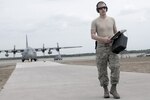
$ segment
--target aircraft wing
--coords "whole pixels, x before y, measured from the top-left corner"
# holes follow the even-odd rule
[[[1,53],[5,52],[6,53],[5,56],[8,57],[10,55],[7,53],[13,53],[15,56],[16,53],[20,53],[24,51],[24,49],[17,49],[13,48],[15,49],[4,50],[0,50],[0,54]]]
[[[79,48],[83,46],[69,46],[67,47],[59,47],[47,48],[52,50],[56,49],[54,50],[59,49],[64,49],[75,48]]]
[[[60,47],[58,43],[57,42],[57,46],[55,47],[49,47],[45,48],[43,43],[43,47],[41,48],[32,48],[37,52],[38,52],[42,51],[43,55],[47,49],[48,50],[48,54],[51,54],[53,52],[50,50],[56,50],[58,52],[61,50],[59,49],[64,49],[75,48],[79,48],[83,46],[72,46]],[[13,53],[15,57],[16,52],[17,53],[21,53],[25,50],[23,49],[15,49],[15,47],[14,45],[14,49],[6,50],[0,50],[0,53],[3,52],[7,53],[5,55],[7,57],[10,55],[8,53]]]
[[[42,51],[44,53],[47,49],[49,51],[49,55],[52,49],[53,50],[59,51],[60,49],[64,49],[75,48],[79,48],[83,46],[71,46],[63,47],[59,47],[59,45],[56,46],[58,47],[53,47],[45,48],[43,45],[43,48],[35,48],[35,51],[39,52]]]
[[[12,49],[13,50],[9,49],[11,50],[0,50],[0,52],[1,52],[14,53],[15,52],[16,53],[20,53],[24,51],[24,49],[14,49],[16,50]]]
[[[35,48],[35,51],[39,52],[37,51],[43,51],[44,50],[45,51],[49,49],[47,48]]]

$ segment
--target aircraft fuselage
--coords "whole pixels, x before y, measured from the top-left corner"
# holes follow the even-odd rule
[[[37,59],[37,55],[35,49],[29,47],[25,49],[22,53],[22,62],[24,62],[26,60],[31,60],[32,62],[32,60],[36,61]]]

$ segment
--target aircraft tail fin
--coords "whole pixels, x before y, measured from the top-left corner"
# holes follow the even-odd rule
[[[28,48],[28,39],[26,34],[26,48]]]

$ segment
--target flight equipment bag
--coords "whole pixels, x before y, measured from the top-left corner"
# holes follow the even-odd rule
[[[127,45],[128,37],[126,37],[123,33],[127,31],[125,30],[120,30],[122,31],[118,31],[111,39],[113,41],[112,44],[112,52],[118,54],[122,51],[125,50]]]

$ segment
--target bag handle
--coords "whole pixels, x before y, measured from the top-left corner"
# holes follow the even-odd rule
[[[128,30],[124,29],[119,31],[110,39],[113,40],[119,37],[120,35],[121,34],[122,34]]]

